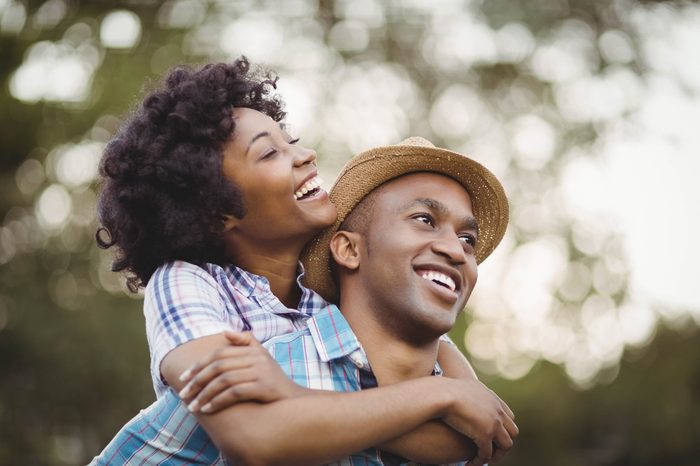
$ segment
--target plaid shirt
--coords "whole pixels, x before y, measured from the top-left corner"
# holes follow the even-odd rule
[[[190,464],[223,465],[227,464],[200,425],[182,403],[179,397],[162,379],[159,368],[163,357],[174,348],[193,339],[223,332],[227,329],[252,332],[259,341],[264,342],[272,337],[306,328],[306,322],[313,313],[326,306],[327,302],[316,293],[302,285],[303,267],[297,279],[302,295],[298,309],[287,308],[272,293],[267,279],[231,265],[223,267],[213,264],[200,267],[187,262],[178,261],[159,266],[145,289],[144,310],[151,360],[151,376],[158,400],[127,423],[99,456],[94,458],[90,465],[181,465]]]
[[[159,398],[166,392],[167,386],[160,375],[160,367],[163,357],[174,348],[193,339],[220,333],[228,329],[239,331],[251,331],[259,341],[264,342],[273,337],[305,328],[307,319],[316,311],[327,305],[320,295],[301,285],[303,268],[297,279],[303,294],[298,309],[287,308],[271,291],[267,279],[231,265],[223,267],[211,263],[201,267],[185,262],[177,261],[159,267],[150,280],[145,291],[144,307],[147,335],[151,357],[151,377],[156,394]]]
[[[288,376],[298,384],[311,388],[338,391],[355,391],[376,386],[376,380],[371,372],[367,356],[349,325],[336,306],[328,305],[308,320],[308,327],[303,330],[273,338],[264,344]],[[186,464],[207,465],[228,465],[215,447],[204,430],[172,389],[167,389],[157,401],[130,421],[117,435],[101,454],[93,460],[92,465],[182,465]],[[334,465],[395,465],[408,463],[396,456],[380,452],[377,448],[370,448],[337,461]],[[436,363],[434,374],[441,375],[440,366]]]
[[[365,352],[346,319],[335,305],[329,305],[309,319],[307,328],[301,331],[276,337],[268,341],[265,345],[286,374],[296,383],[308,388],[347,392],[376,387],[377,381],[371,370],[367,356]],[[344,458],[333,464],[340,466],[363,465],[391,465],[414,464],[397,456],[383,452],[373,447]],[[433,375],[442,375],[442,371],[436,360]]]

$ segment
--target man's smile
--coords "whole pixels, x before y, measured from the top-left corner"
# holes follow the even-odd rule
[[[415,272],[423,279],[429,283],[430,289],[439,295],[443,299],[451,303],[455,303],[461,294],[462,286],[462,276],[455,268],[439,264],[423,264],[414,267]]]

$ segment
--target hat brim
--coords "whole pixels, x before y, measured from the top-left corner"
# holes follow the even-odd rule
[[[374,148],[359,154],[350,161],[340,173],[329,194],[331,202],[336,206],[338,216],[334,224],[320,233],[305,248],[302,258],[305,268],[305,284],[330,302],[338,303],[338,290],[332,276],[331,266],[330,241],[342,223],[361,200],[377,187],[395,178],[416,172],[431,172],[445,175],[459,182],[470,195],[474,215],[480,228],[475,253],[477,263],[481,263],[497,246],[505,234],[509,216],[508,201],[502,185],[490,171],[477,162],[459,153],[431,146],[403,145],[393,145]]]

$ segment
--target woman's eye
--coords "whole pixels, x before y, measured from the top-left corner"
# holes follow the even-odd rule
[[[261,157],[260,158],[261,160],[270,158],[270,157],[274,156],[277,152],[277,150],[273,148],[268,149],[270,150],[265,151]]]
[[[296,138],[291,140],[290,139],[289,144],[297,144],[300,140],[300,138]]]

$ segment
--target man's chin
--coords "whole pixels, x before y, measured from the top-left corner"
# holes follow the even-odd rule
[[[456,322],[456,315],[453,311],[441,309],[437,309],[420,322],[421,332],[427,340],[434,338],[436,339],[450,331],[454,326]]]

